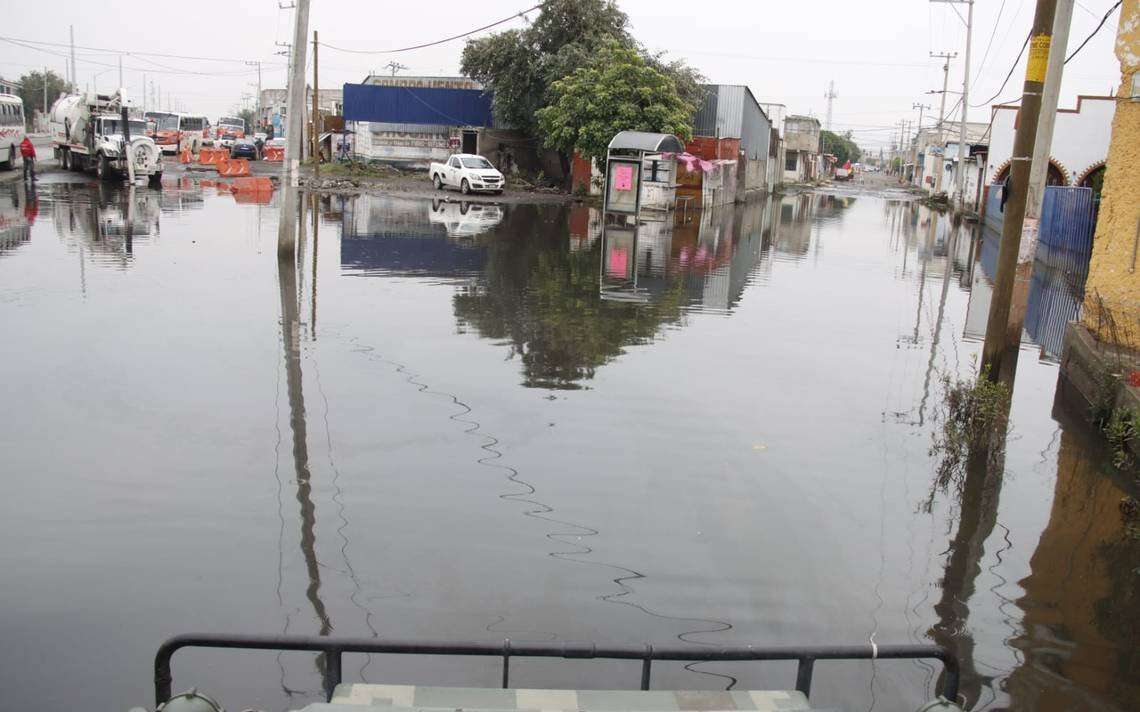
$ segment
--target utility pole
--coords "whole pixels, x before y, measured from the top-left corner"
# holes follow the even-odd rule
[[[1015,134],[1001,240],[982,356],[982,371],[992,381],[1004,380],[1012,384],[1012,371],[1016,364],[1016,351],[1020,343],[1021,324],[1012,329],[1009,320],[1019,246],[1025,226],[1026,202],[1031,160],[1034,155],[1042,97],[1050,54],[1054,16],[1058,0],[1037,0],[1029,47],[1018,126]],[[1060,47],[1056,50],[1063,55],[1065,48]]]
[[[389,69],[392,76],[396,76],[397,72],[403,70],[408,69],[408,67],[396,61],[391,61],[384,66]]]
[[[78,91],[78,81],[76,67],[74,35],[74,26],[70,25],[70,61],[72,81],[76,91]]]
[[[257,84],[257,123],[259,125],[251,128],[255,133],[260,126],[263,119],[262,112],[262,84],[261,61],[257,60],[258,61],[247,61],[244,63],[248,66],[256,66],[257,68],[258,79]]]
[[[958,147],[958,167],[956,184],[958,196],[959,210],[964,206],[965,164],[968,157],[968,149],[966,145],[967,131],[967,115],[969,103],[969,84],[973,10],[974,0],[930,0],[930,2],[937,2],[951,4],[967,4],[967,17],[964,21],[966,28],[966,35],[962,91],[960,125]]]
[[[1056,51],[1051,52],[1048,61],[1036,140],[1031,166],[1027,196],[1026,218],[1036,221],[1040,216],[1043,206],[1048,167],[1063,69],[1074,5],[1074,0],[1057,0],[1053,29],[1052,45]]]
[[[48,109],[48,90],[47,86],[48,82],[48,71],[45,65],[43,72],[43,112],[46,120]]]
[[[313,30],[313,52],[314,56],[313,69],[313,85],[311,137],[311,154],[314,165],[314,175],[319,177],[319,165],[320,161],[319,146],[320,133],[319,118],[318,60],[318,32]]]
[[[911,182],[914,183],[914,178],[917,178],[917,161],[920,138],[922,130],[922,121],[925,110],[932,107],[919,103],[912,103],[912,109],[918,109],[919,113],[919,117],[916,132],[916,139],[913,153],[914,171]]]
[[[124,86],[123,82],[122,63],[122,57],[121,53],[118,57],[118,86],[120,89]]]
[[[288,88],[288,116],[287,120],[285,158],[282,169],[282,184],[285,189],[279,222],[278,241],[278,259],[294,260],[296,251],[296,219],[297,183],[303,149],[305,83],[304,78],[310,0],[297,0],[294,19],[294,28]]]
[[[937,125],[938,131],[938,140],[940,147],[944,147],[945,143],[943,131],[943,127],[945,118],[945,104],[948,91],[948,75],[951,59],[957,56],[956,52],[950,53],[931,53],[931,57],[939,57],[945,60],[943,68],[944,76],[943,87],[941,93],[939,116]],[[944,171],[944,157],[940,157],[938,163],[938,168],[935,175],[934,193],[938,193],[942,191],[942,178]]]
[[[829,85],[827,93],[823,96],[827,99],[826,130],[831,131],[832,127],[833,105],[833,100],[839,96],[834,91],[834,81],[829,81]]]

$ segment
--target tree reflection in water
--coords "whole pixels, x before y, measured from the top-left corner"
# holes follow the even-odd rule
[[[683,297],[680,277],[673,278],[658,300],[642,304],[603,301],[598,289],[602,244],[600,239],[578,250],[570,250],[562,230],[521,230],[509,224],[488,247],[486,266],[477,283],[453,296],[454,313],[461,328],[474,327],[483,338],[509,341],[511,358],[518,356],[523,366],[523,386],[540,388],[575,389],[594,376],[596,369],[620,355],[626,346],[650,342],[662,326],[683,319]],[[507,223],[518,221],[537,222],[533,208],[522,206],[513,209]]]

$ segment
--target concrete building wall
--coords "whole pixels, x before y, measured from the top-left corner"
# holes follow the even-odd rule
[[[785,120],[785,129],[784,133],[785,147],[787,151],[807,151],[811,153],[818,153],[820,140],[820,124],[818,120],[811,117],[801,116],[788,116]]]
[[[1051,159],[1064,171],[1067,184],[1075,184],[1090,170],[1103,163],[1107,157],[1114,113],[1117,105],[1115,97],[1100,97],[1080,96],[1074,109],[1058,109],[1050,152]],[[992,112],[993,119],[986,172],[986,184],[993,183],[998,174],[1009,168],[1019,109],[1009,106],[995,106]]]
[[[1085,324],[1102,339],[1120,339],[1120,333],[1104,328],[1106,315],[1118,325],[1130,329],[1132,339],[1140,339],[1136,333],[1140,324],[1140,271],[1135,261],[1136,241],[1140,231],[1140,101],[1137,76],[1140,72],[1140,0],[1124,0],[1121,10],[1115,52],[1121,68],[1121,81],[1118,91],[1100,207],[1086,289]],[[1123,343],[1134,349],[1140,348],[1140,343]]]

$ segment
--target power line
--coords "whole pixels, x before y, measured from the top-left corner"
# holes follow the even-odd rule
[[[975,75],[974,82],[976,84],[982,73],[982,71],[993,43],[1006,4],[1006,0],[1002,0],[997,16],[994,22],[993,30],[989,39],[981,60],[979,63],[977,74]]]
[[[543,8],[550,0],[545,0],[537,5],[502,19],[472,30],[435,41],[402,48],[382,50],[358,50],[343,48],[321,42],[320,45],[331,50],[355,54],[386,54],[404,52],[433,46],[446,43],[478,33],[524,16],[528,13]]]
[[[1121,6],[1123,0],[1118,0],[1104,15],[1097,26],[1073,52],[1065,59],[1065,65],[1074,58],[1098,32],[1102,29],[1106,22],[1113,12]]]
[[[1098,24],[1093,30],[1069,56],[1065,60],[1064,64],[1068,64],[1088,43],[1104,26],[1109,18],[1122,4],[1122,0],[1117,0],[1117,2],[1107,11]],[[1022,57],[1030,39],[1030,35],[1027,35],[1024,43],[1000,88],[994,95],[987,100],[979,104],[971,104],[971,106],[978,107],[988,105],[1004,91],[1005,87],[1015,70]]]
[[[243,59],[182,55],[176,54],[103,48],[76,45],[75,49],[97,52],[108,54],[140,57],[144,56],[201,61],[225,62],[243,64]],[[21,42],[31,45],[38,45],[68,49],[71,45],[67,43],[61,43],[33,40],[24,38],[8,36],[0,36],[0,40],[4,40],[12,42]]]
[[[221,72],[208,72],[189,70],[158,69],[127,66],[122,68],[131,71],[159,74],[193,75],[204,76],[233,76],[250,74],[250,71]],[[7,38],[0,37],[0,41],[6,42],[13,45],[59,57],[68,58],[68,54],[64,52],[58,52]],[[117,63],[102,62],[90,59],[79,59],[79,61],[98,66],[113,68],[120,67]]]
[[[970,104],[974,107],[980,107],[988,105],[1002,93],[1009,80],[1012,76],[1025,51],[1031,35],[1027,34],[1022,46],[1010,69],[997,92],[990,98],[978,104]]]

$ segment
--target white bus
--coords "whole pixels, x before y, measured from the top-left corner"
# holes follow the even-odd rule
[[[200,148],[207,140],[211,140],[210,135],[210,125],[208,119],[203,115],[182,113],[178,115],[179,119],[178,128],[180,135],[180,149],[187,149],[196,154]]]
[[[16,167],[20,151],[19,147],[25,137],[25,120],[23,103],[21,97],[11,94],[0,94],[0,168],[10,170]]]

